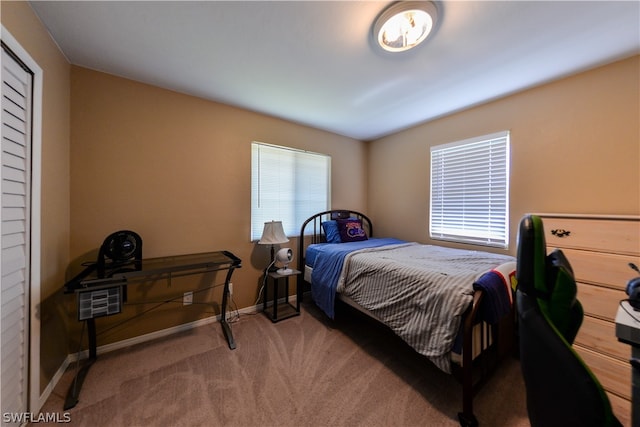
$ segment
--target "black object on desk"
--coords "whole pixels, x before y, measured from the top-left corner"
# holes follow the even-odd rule
[[[65,411],[77,405],[80,390],[85,376],[97,357],[96,350],[97,344],[95,318],[120,312],[115,306],[121,305],[126,293],[122,291],[128,285],[147,281],[227,270],[224,287],[220,322],[230,349],[237,348],[231,330],[226,320],[226,311],[229,295],[229,284],[234,270],[241,267],[241,260],[230,252],[226,251],[213,252],[136,260],[131,263],[132,268],[127,268],[123,262],[116,266],[107,264],[105,272],[106,277],[99,277],[96,269],[91,266],[68,282],[64,288],[65,293],[77,293],[79,320],[86,320],[89,334],[89,358],[87,362],[77,374],[68,391],[64,407]]]
[[[297,270],[291,270],[290,274],[281,274],[276,271],[267,273],[267,279],[264,291],[263,311],[272,322],[277,322],[293,316],[300,315],[300,304],[302,300],[302,280],[297,280],[297,291],[296,306],[292,305],[289,301],[289,278],[302,274]],[[285,302],[278,303],[278,291],[281,280],[284,280],[285,288],[285,294],[284,292]],[[273,289],[273,302],[270,309],[267,307],[270,281]]]

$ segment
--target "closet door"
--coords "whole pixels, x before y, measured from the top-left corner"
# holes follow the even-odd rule
[[[0,312],[1,320],[1,391],[2,413],[21,414],[28,410],[29,374],[29,324],[30,221],[31,155],[33,74],[2,46],[2,132],[0,160],[1,164],[0,194],[1,200],[0,223],[0,233],[1,245],[0,252],[1,302]]]

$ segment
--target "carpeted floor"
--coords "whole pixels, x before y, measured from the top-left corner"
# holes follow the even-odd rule
[[[218,323],[100,356],[87,375],[77,406],[69,411],[72,425],[85,426],[375,426],[458,426],[457,413],[461,408],[461,387],[454,379],[411,350],[392,334],[346,309],[339,310],[336,322],[329,320],[312,305],[304,303],[301,315],[273,324],[263,314],[245,315],[231,325],[238,348],[230,351]],[[474,399],[474,409],[481,426],[529,426],[525,405],[524,385],[517,360],[508,359]],[[62,413],[64,397],[74,374],[70,369],[63,377],[42,409],[43,413]]]

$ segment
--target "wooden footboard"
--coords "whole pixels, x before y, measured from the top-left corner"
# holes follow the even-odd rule
[[[462,412],[458,414],[461,425],[466,425],[470,426],[478,424],[477,420],[473,413],[473,398],[474,394],[473,379],[473,328],[476,323],[475,320],[484,294],[480,291],[475,291],[472,305],[463,320],[463,338],[462,361],[462,368],[463,406]]]
[[[478,422],[473,412],[473,400],[474,396],[498,366],[500,360],[513,344],[512,339],[507,342],[500,342],[503,337],[510,337],[510,333],[500,334],[499,329],[500,325],[491,325],[485,324],[481,329],[479,334],[474,331],[475,327],[483,323],[479,318],[479,308],[485,293],[477,289],[474,293],[473,302],[464,316],[462,330],[463,338],[462,361],[460,365],[452,363],[452,371],[462,385],[462,411],[458,415],[461,426],[477,426]],[[482,350],[479,355],[474,355],[474,348],[478,348],[478,344]],[[479,343],[474,343],[474,340],[479,340]],[[512,314],[507,317],[512,318]]]

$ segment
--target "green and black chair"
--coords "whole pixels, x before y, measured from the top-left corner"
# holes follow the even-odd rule
[[[592,427],[622,426],[614,415],[608,398],[599,381],[572,347],[573,342],[583,320],[583,309],[576,297],[577,289],[572,269],[563,252],[557,249],[547,255],[542,218],[527,214],[520,222],[518,239],[516,276],[517,280],[516,301],[518,324],[520,362],[525,384],[528,416],[533,427],[575,426]]]

